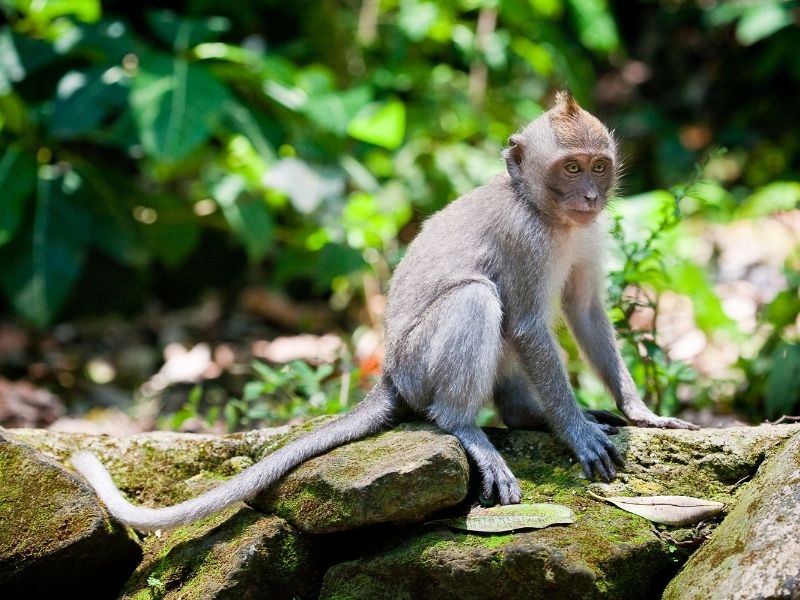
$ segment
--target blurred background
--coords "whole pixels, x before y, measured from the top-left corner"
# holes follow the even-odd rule
[[[609,306],[629,366],[646,401],[657,411],[710,425],[776,420],[800,413],[800,11],[798,1],[638,0],[258,0],[240,3],[212,1],[0,0],[0,424],[122,434],[157,428],[220,432],[277,424],[345,410],[362,397],[380,370],[382,315],[389,276],[425,217],[504,170],[499,154],[509,134],[547,109],[555,91],[565,87],[617,132],[625,159],[624,183],[612,206]],[[560,334],[572,382],[583,405],[607,408],[613,404],[562,328]],[[497,423],[489,409],[480,415],[482,425]]]

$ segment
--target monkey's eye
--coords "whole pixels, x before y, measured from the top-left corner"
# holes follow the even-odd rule
[[[570,162],[564,165],[564,167],[567,172],[571,174],[575,174],[579,173],[581,169],[579,164],[575,162]]]
[[[603,162],[597,162],[599,163],[595,163],[592,167],[592,172],[600,174],[605,172],[607,167],[605,163]]]

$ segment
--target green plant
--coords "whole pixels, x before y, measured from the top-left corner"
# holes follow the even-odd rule
[[[241,399],[230,399],[225,405],[224,414],[229,429],[233,430],[242,425],[249,425],[255,422],[278,424],[299,418],[343,412],[349,408],[354,384],[358,375],[355,370],[334,376],[334,366],[325,364],[314,368],[302,361],[295,360],[277,369],[257,360],[251,364],[258,378],[245,384]]]

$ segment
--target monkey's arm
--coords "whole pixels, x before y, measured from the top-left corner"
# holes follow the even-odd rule
[[[564,289],[562,301],[565,318],[584,356],[598,374],[612,395],[619,410],[635,425],[645,427],[655,427],[689,429],[697,429],[697,426],[675,418],[657,416],[646,406],[639,396],[637,389],[617,347],[613,329],[605,311],[601,297],[598,279],[587,268],[576,265]]]
[[[577,404],[563,366],[559,357],[558,346],[543,315],[533,315],[514,328],[512,342],[521,360],[523,368],[534,387],[545,419],[551,431],[572,450],[590,480],[596,472],[604,481],[610,481],[616,474],[613,462],[622,467],[623,460],[601,426],[586,419]]]

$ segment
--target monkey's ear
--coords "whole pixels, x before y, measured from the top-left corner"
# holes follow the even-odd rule
[[[512,134],[508,140],[508,146],[504,149],[502,154],[506,162],[507,170],[512,179],[519,179],[521,176],[521,167],[524,156],[525,149],[522,138],[519,134]]]

